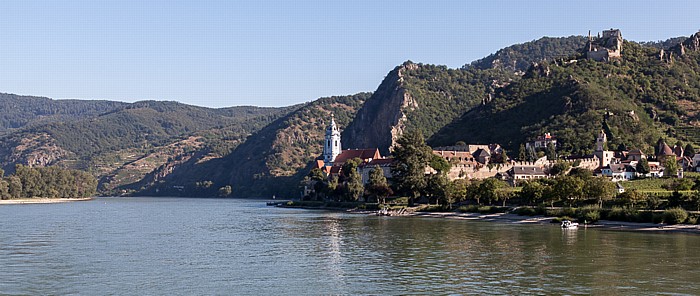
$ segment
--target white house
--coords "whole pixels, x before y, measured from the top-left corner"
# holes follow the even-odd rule
[[[632,166],[628,164],[609,164],[601,169],[601,174],[610,178],[614,182],[626,180],[631,180],[635,178],[636,173],[636,169]]]

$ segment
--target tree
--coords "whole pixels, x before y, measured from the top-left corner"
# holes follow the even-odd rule
[[[219,188],[218,193],[219,196],[222,197],[227,197],[231,195],[232,193],[232,188],[230,185],[226,185],[226,186]]]
[[[528,149],[527,147],[527,161],[532,162],[533,162],[538,159],[538,155],[534,148],[531,145]]]
[[[323,191],[325,195],[330,197],[334,196],[339,197],[340,194],[336,191],[339,191],[338,184],[339,186],[339,180],[337,176],[333,175],[332,175],[325,184],[325,187]]]
[[[10,198],[9,191],[9,186],[8,182],[2,179],[0,179],[0,199],[5,200]]]
[[[481,181],[478,187],[477,193],[480,199],[484,199],[490,204],[495,201],[500,199],[499,193],[500,194],[499,190],[504,186],[503,182],[494,178],[488,178]]]
[[[685,146],[683,145],[682,141],[678,140],[675,145],[674,147],[681,147],[681,148]]]
[[[321,170],[320,168],[314,168],[309,172],[308,176],[310,180],[315,181],[322,181],[326,179],[324,174]]]
[[[460,201],[460,202],[466,200],[467,196],[467,188],[469,185],[469,181],[466,179],[458,179],[453,181],[452,192],[456,200],[455,202]]]
[[[581,198],[583,194],[583,188],[584,182],[580,179],[575,177],[569,176],[562,176],[555,179],[553,190],[554,195],[560,200],[568,200],[570,207],[572,204],[572,202]]]
[[[549,172],[552,175],[560,175],[565,174],[570,167],[569,163],[567,162],[562,161],[558,161],[550,167]]]
[[[670,177],[672,177],[676,175],[678,171],[678,165],[674,156],[670,156],[664,163],[664,175]]]
[[[694,148],[690,143],[686,145],[684,149],[684,156],[690,157],[692,158],[695,154],[696,153]]]
[[[636,166],[636,169],[637,173],[638,173],[645,176],[649,173],[650,173],[650,167],[648,162],[647,159],[643,158],[639,160]]]
[[[357,201],[363,195],[364,191],[364,187],[362,183],[362,178],[358,170],[358,166],[361,161],[358,157],[345,162],[342,168],[342,172],[344,177],[345,193],[347,200],[353,201]]]
[[[436,173],[438,174],[433,174],[429,176],[428,181],[428,185],[426,191],[431,198],[435,200],[437,205],[440,201],[446,201],[449,189],[450,182],[444,173]]]
[[[7,178],[8,181],[9,197],[13,199],[17,199],[22,197],[23,189],[22,182],[20,178],[16,176],[12,175]]]
[[[555,144],[550,142],[547,146],[547,159],[549,160],[553,160],[557,159],[556,147]]]
[[[503,164],[507,164],[509,156],[507,155],[507,151],[504,149],[503,149],[501,154],[500,163]]]
[[[541,200],[544,196],[545,188],[543,184],[535,180],[531,180],[524,183],[520,192],[520,196],[530,204],[535,204]]]
[[[431,154],[430,167],[437,171],[439,174],[442,173],[448,173],[451,168],[451,164],[446,160],[440,156],[435,154]]]
[[[602,207],[603,201],[612,199],[615,193],[615,184],[603,177],[592,177],[584,182],[583,193],[586,197],[596,199],[599,207]]]
[[[520,161],[526,161],[527,159],[527,152],[524,144],[520,144],[519,148],[518,159]]]
[[[661,150],[661,148],[665,142],[665,140],[664,139],[660,137],[657,141],[655,147],[654,146],[655,151],[654,153],[655,155],[659,155]]]
[[[696,211],[700,211],[700,191],[697,190],[690,194],[689,199],[694,207]]]
[[[395,161],[392,167],[392,174],[396,185],[399,190],[409,194],[408,198],[409,206],[413,205],[414,201],[425,189],[427,184],[425,176],[425,171],[426,167],[432,158],[432,149],[426,145],[422,133],[418,130],[405,132],[397,141],[397,144],[392,153],[394,157]]]
[[[378,203],[386,204],[386,197],[394,193],[393,192],[389,185],[381,167],[377,165],[369,172],[369,178],[368,182],[366,186],[366,190],[370,195],[375,197]]]
[[[570,170],[568,175],[576,177],[584,181],[586,181],[593,177],[592,171],[588,169],[582,168],[578,168],[578,167]]]

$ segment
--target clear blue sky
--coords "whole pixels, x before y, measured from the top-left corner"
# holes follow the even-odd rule
[[[688,36],[700,29],[697,13],[700,9],[700,1],[438,1],[332,1],[99,1],[11,1],[0,1],[0,92],[63,98],[103,99],[129,101],[149,99],[170,100],[210,107],[241,105],[279,106],[309,101],[323,96],[342,95],[375,90],[387,72],[405,60],[456,67],[485,56],[503,47],[547,36],[585,35],[589,29],[594,32],[613,27],[622,29],[624,38],[637,41],[659,40],[679,36]]]

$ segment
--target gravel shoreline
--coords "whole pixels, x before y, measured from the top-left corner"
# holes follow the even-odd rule
[[[7,205],[28,204],[48,204],[59,203],[79,201],[86,201],[94,199],[92,198],[31,198],[27,199],[18,199],[0,200],[0,205]]]

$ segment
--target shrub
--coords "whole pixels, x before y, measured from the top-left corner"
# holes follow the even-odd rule
[[[689,216],[686,221],[687,224],[693,224],[691,225],[697,224],[698,218],[697,216],[693,215],[694,216]]]
[[[663,212],[663,219],[664,223],[673,225],[674,224],[679,224],[684,222],[688,217],[688,212],[681,208],[670,208],[672,209],[668,209]]]
[[[467,206],[462,206],[457,209],[458,212],[465,213],[474,213],[479,212],[479,207],[476,205],[469,205]]]
[[[573,221],[576,220],[568,216],[563,216],[561,217],[556,217],[552,219],[550,223],[561,223],[562,221],[567,220]]]
[[[596,210],[592,210],[584,213],[583,216],[579,218],[580,221],[582,217],[583,218],[583,221],[589,223],[593,223],[598,222],[599,219],[600,221],[600,211]]]
[[[520,207],[516,209],[515,209],[514,213],[521,216],[532,216],[537,215],[537,211],[533,208],[527,207]]]
[[[636,215],[630,210],[619,207],[614,207],[608,211],[607,212],[604,216],[605,219],[615,221],[631,221],[631,218]]]
[[[486,213],[491,213],[493,207],[491,206],[482,206],[478,208],[478,212],[483,214]]]

